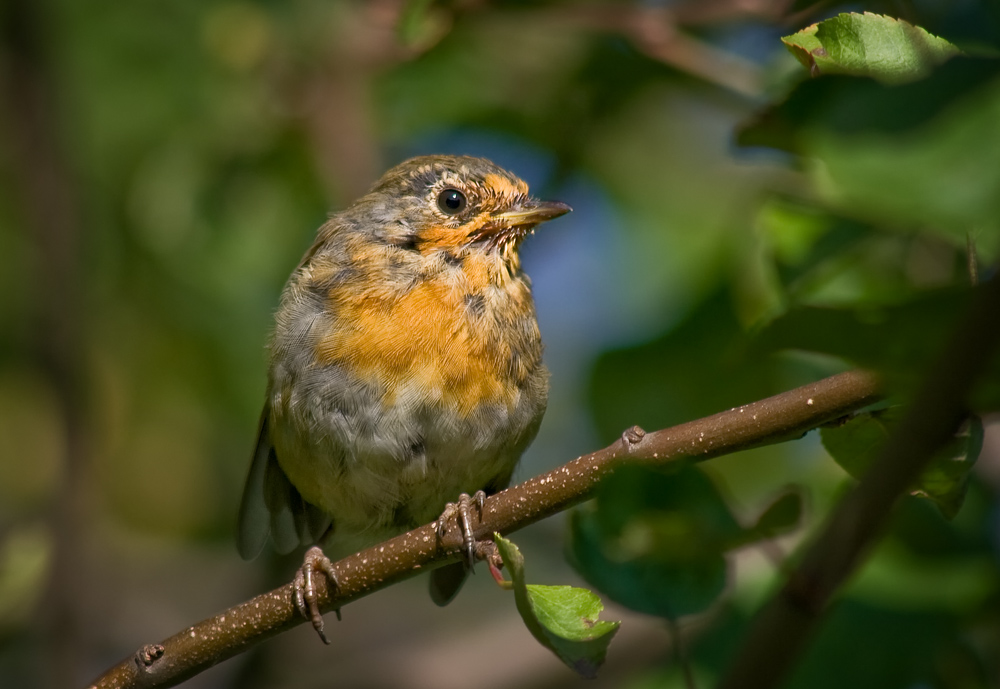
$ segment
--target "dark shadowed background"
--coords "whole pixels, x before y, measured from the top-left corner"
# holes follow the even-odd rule
[[[765,323],[799,304],[876,310],[966,281],[966,232],[975,235],[984,267],[998,257],[999,90],[994,78],[939,98],[949,106],[917,123],[844,126],[793,112],[797,146],[739,147],[735,132],[809,76],[778,39],[839,11],[868,9],[908,19],[954,42],[997,50],[1000,16],[995,2],[864,2],[851,4],[720,0],[716,2],[253,1],[91,2],[76,0],[5,0],[0,18],[0,687],[80,686],[134,650],[289,579],[301,555],[242,563],[233,544],[235,514],[264,393],[267,337],[281,287],[327,214],[362,194],[385,169],[414,154],[450,153],[486,156],[526,179],[536,195],[568,202],[575,211],[527,239],[521,253],[534,290],[553,385],[548,413],[514,480],[527,478],[608,443],[633,423],[652,430],[720,411],[848,368],[841,358],[753,348],[749,337]],[[888,537],[854,580],[789,687],[996,687],[1000,641],[997,492],[1000,488],[1000,433],[987,423],[986,442],[961,512],[949,522],[927,501],[905,500]],[[435,608],[420,577],[345,607],[343,623],[328,619],[329,648],[304,625],[186,683],[191,687],[570,687],[584,683],[535,642],[516,615],[513,600],[482,571],[449,608]],[[698,686],[711,686],[740,640],[740,628],[780,576],[780,558],[808,534],[851,480],[812,435],[797,442],[713,460],[704,467],[738,519],[750,521],[788,484],[801,485],[807,508],[801,529],[763,548],[745,548],[732,556],[729,592],[707,612],[679,621]],[[595,687],[684,687],[667,623],[607,602],[604,618],[625,620]],[[515,535],[534,583],[581,583],[563,557],[566,521],[559,516]],[[917,333],[940,328],[930,315]]]

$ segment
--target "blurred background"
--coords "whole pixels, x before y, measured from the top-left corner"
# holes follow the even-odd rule
[[[5,0],[0,9],[0,661],[0,687],[78,687],[141,647],[290,579],[301,555],[241,562],[233,544],[235,515],[264,394],[267,338],[282,285],[328,213],[347,206],[389,167],[414,154],[449,153],[486,156],[527,180],[536,195],[568,202],[575,211],[525,241],[522,256],[534,290],[553,385],[546,421],[514,478],[520,481],[611,442],[633,423],[654,430],[712,413],[844,370],[844,361],[798,353],[757,356],[742,346],[750,332],[792,305],[878,305],[966,281],[964,236],[932,231],[906,213],[908,186],[887,210],[859,193],[877,186],[897,152],[891,142],[857,139],[871,154],[864,170],[824,167],[773,149],[736,146],[738,129],[808,76],[778,39],[839,11],[871,10],[905,18],[961,45],[1000,46],[1000,13],[995,2],[909,0],[852,3],[751,0],[616,2],[221,0],[99,3],[76,0]],[[906,500],[886,541],[851,586],[790,686],[816,687],[995,686],[1000,633],[996,527],[1000,439],[988,423],[985,447],[960,515],[948,522],[929,504]],[[449,608],[433,607],[420,577],[347,606],[341,623],[328,619],[329,648],[305,624],[187,682],[188,687],[570,687],[584,683],[535,642],[516,615],[512,598],[481,572]],[[749,548],[732,558],[730,592],[707,613],[682,620],[679,630],[701,687],[718,678],[750,613],[779,579],[778,558],[814,526],[850,480],[812,435],[797,442],[713,460],[705,468],[739,519],[752,520],[784,486],[799,485],[808,504],[803,529],[767,549]],[[684,686],[668,624],[607,602],[605,618],[625,620],[595,687]],[[561,515],[516,534],[533,583],[581,583],[564,559],[565,520]],[[976,106],[985,130],[996,130],[996,88]],[[903,162],[924,179],[935,174],[932,158]],[[854,194],[834,193],[838,175],[860,181]],[[988,231],[979,248],[984,262],[998,254]],[[998,197],[988,196],[977,212],[988,219]]]

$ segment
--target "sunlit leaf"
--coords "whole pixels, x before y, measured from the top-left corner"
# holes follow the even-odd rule
[[[567,586],[526,585],[524,573],[524,559],[516,545],[496,534],[495,541],[504,563],[511,576],[517,608],[532,635],[543,645],[555,653],[566,665],[586,678],[593,678],[604,661],[608,647],[621,623],[597,619],[604,607],[598,596],[586,589]]]
[[[922,28],[891,17],[866,12],[862,14],[845,13],[811,26],[782,40],[795,57],[815,74],[843,74],[872,77],[887,83],[899,83],[921,78],[934,66],[959,53],[958,48],[946,40],[931,34]]]

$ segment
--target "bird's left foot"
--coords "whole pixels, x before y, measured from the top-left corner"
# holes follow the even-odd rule
[[[301,614],[312,622],[314,628],[324,643],[330,645],[329,641],[325,634],[323,618],[319,608],[315,579],[316,574],[325,575],[330,585],[334,587],[339,586],[332,563],[318,546],[313,546],[306,552],[303,564],[297,571],[293,580],[295,605]],[[340,610],[336,609],[337,616],[340,620]]]
[[[436,531],[439,539],[443,537],[447,531],[447,525],[449,521],[457,517],[463,540],[463,550],[464,560],[468,568],[472,569],[477,559],[476,548],[477,543],[471,525],[470,516],[473,504],[477,509],[481,520],[486,497],[485,491],[479,490],[472,496],[462,492],[457,502],[447,504],[443,512],[436,522]]]

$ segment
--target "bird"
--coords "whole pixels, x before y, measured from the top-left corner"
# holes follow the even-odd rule
[[[311,545],[295,578],[295,604],[327,644],[312,578],[323,574],[336,586],[332,565],[322,548],[340,542],[369,545],[438,518],[439,533],[446,519],[508,486],[521,455],[536,436],[547,404],[549,381],[530,283],[518,255],[523,240],[541,223],[571,211],[566,203],[534,199],[524,181],[483,157],[430,155],[408,159],[387,171],[367,193],[326,221],[283,289],[270,342],[266,397],[238,515],[237,546],[243,559],[254,559],[270,540],[281,554]],[[463,529],[464,560],[431,571],[430,592],[435,603],[445,605],[455,596],[473,562],[473,536]]]

